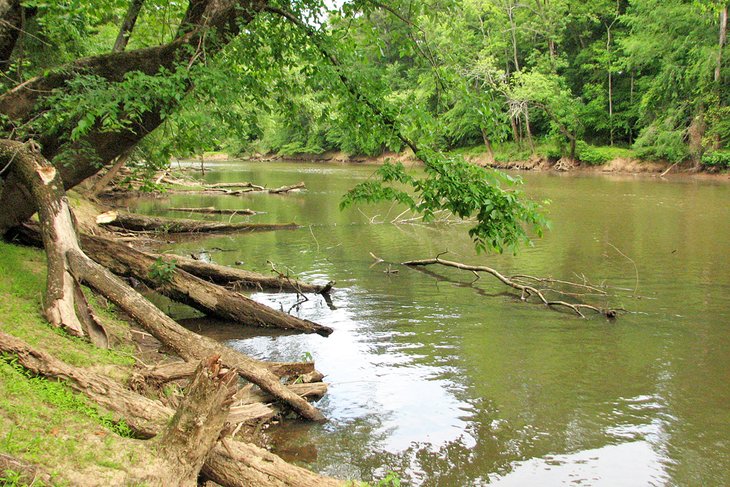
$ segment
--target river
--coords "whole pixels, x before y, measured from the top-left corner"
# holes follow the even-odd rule
[[[323,473],[350,479],[372,480],[394,470],[409,485],[448,486],[493,485],[730,485],[730,186],[725,182],[621,176],[583,176],[523,173],[526,191],[533,199],[551,199],[547,212],[553,229],[517,255],[476,255],[463,224],[390,224],[401,211],[386,204],[339,211],[338,202],[344,191],[373,174],[373,166],[284,163],[208,162],[207,182],[251,181],[272,187],[304,181],[309,191],[289,195],[203,196],[175,195],[167,198],[129,202],[139,212],[168,216],[206,218],[165,211],[170,207],[212,206],[251,209],[267,212],[253,217],[233,217],[242,221],[300,223],[300,230],[218,236],[173,245],[177,251],[206,252],[211,261],[268,272],[268,260],[308,281],[337,281],[332,310],[319,295],[297,305],[293,295],[254,293],[254,299],[335,328],[331,337],[253,332],[223,324],[208,332],[244,352],[263,359],[294,360],[312,357],[331,387],[318,406],[330,420],[322,426],[289,421],[271,431],[280,455]],[[614,322],[595,315],[584,319],[524,302],[487,275],[472,285],[473,275],[453,270],[432,268],[436,275],[397,266],[375,265],[370,253],[391,262],[432,257],[445,250],[450,260],[489,265],[510,274],[523,273],[575,280],[584,278],[611,286],[614,297],[598,302],[629,310]],[[172,309],[178,318],[196,316],[191,310]]]

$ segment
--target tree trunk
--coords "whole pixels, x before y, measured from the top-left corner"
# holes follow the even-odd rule
[[[117,421],[123,418],[135,434],[141,438],[150,438],[156,435],[167,423],[173,411],[157,401],[140,396],[105,375],[69,365],[44,352],[32,348],[22,341],[12,336],[0,332],[0,349],[4,353],[12,354],[18,358],[18,363],[35,374],[62,381],[72,389],[85,395],[95,403],[107,410],[117,413],[114,419]]]
[[[495,157],[492,145],[485,128],[481,128],[482,137],[487,151],[487,161],[489,165],[493,165],[495,161]]]
[[[127,162],[133,149],[131,148],[118,156],[115,162],[104,175],[99,178],[94,184],[89,194],[93,197],[96,197],[117,175]]]
[[[279,377],[256,361],[245,355],[218,343],[213,340],[194,333],[186,329],[167,316],[141,295],[111,274],[108,270],[79,253],[73,253],[70,257],[72,268],[87,283],[117,305],[139,323],[150,333],[184,359],[189,361],[200,360],[218,353],[226,365],[236,368],[242,377],[256,384],[290,406],[308,420],[321,421],[325,419],[321,412],[281,384]]]
[[[187,213],[191,213],[229,215],[243,215],[247,216],[256,215],[256,211],[249,209],[229,209],[210,207],[172,207],[167,210]]]
[[[130,4],[126,15],[121,27],[113,48],[113,52],[121,52],[125,50],[137,20],[140,11],[145,0],[132,0]]]
[[[162,69],[174,71],[175,65],[181,62],[190,64],[200,62],[204,57],[196,50],[205,38],[206,53],[209,57],[219,51],[266,6],[267,2],[260,0],[198,0],[192,3],[185,20],[192,27],[170,43],[155,47],[109,54],[81,59],[19,85],[0,96],[0,113],[8,118],[5,125],[8,130],[28,123],[48,108],[42,100],[49,93],[65,89],[67,82],[79,73],[98,76],[111,83],[121,82],[127,73],[137,71],[149,75],[155,75]],[[58,168],[67,190],[99,171],[100,165],[105,165],[136,144],[145,136],[161,124],[163,110],[169,111],[176,104],[180,94],[175,93],[140,116],[130,128],[111,132],[98,127],[69,147],[55,135],[42,136],[39,140],[44,158],[52,160],[64,149],[74,150],[74,164],[59,164]],[[0,236],[32,216],[33,206],[19,179],[11,177],[6,180],[0,196]],[[69,120],[66,126],[57,127],[56,133],[70,133],[77,121]],[[217,29],[217,36],[206,36],[211,29]]]
[[[20,0],[0,0],[0,73],[5,73],[11,65],[10,60],[20,34],[23,28],[23,8],[20,4]]]
[[[333,332],[331,328],[278,311],[256,302],[236,292],[197,277],[181,269],[175,267],[165,279],[157,278],[150,273],[159,260],[153,256],[116,242],[98,237],[82,236],[83,247],[89,256],[116,274],[124,276],[131,276],[143,282],[156,291],[176,301],[190,306],[208,315],[251,326],[272,327],[328,336]],[[167,257],[165,261],[172,263],[175,259]]]
[[[720,24],[719,33],[718,54],[714,77],[714,81],[719,85],[721,82],[721,78],[723,58],[723,51],[727,42],[728,20],[728,5],[725,5],[720,12]]]
[[[225,424],[236,388],[236,370],[224,370],[217,357],[212,357],[199,365],[191,383],[186,390],[185,396],[172,419],[165,429],[155,440],[158,445],[159,456],[168,467],[163,475],[164,485],[172,485],[184,487],[197,487],[199,474],[209,452],[217,442]]]
[[[235,289],[263,290],[287,292],[327,294],[332,290],[334,283],[330,282],[324,285],[314,285],[291,278],[276,276],[269,276],[249,271],[214,264],[177,255],[166,254],[170,257],[175,259],[177,267],[202,279],[222,285],[230,286]]]
[[[44,303],[44,314],[51,324],[60,327],[77,336],[87,335],[99,346],[108,347],[108,340],[104,328],[92,313],[67,260],[68,253],[80,250],[75,228],[75,223],[57,170],[30,146],[15,141],[4,140],[0,142],[0,160],[11,165],[12,176],[17,177],[27,188],[36,204],[40,218],[40,231],[47,256],[47,280]]]
[[[203,233],[245,231],[264,231],[284,229],[296,229],[300,227],[294,223],[286,224],[233,223],[183,219],[169,219],[122,212],[111,211],[100,215],[97,219],[97,223],[130,231],[143,231],[165,233]]]

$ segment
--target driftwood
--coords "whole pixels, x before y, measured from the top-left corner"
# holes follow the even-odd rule
[[[255,215],[259,213],[255,211],[250,209],[225,209],[213,207],[195,207],[185,208],[173,207],[168,209],[169,211],[173,211],[189,213],[214,214],[235,215]]]
[[[324,285],[315,285],[279,275],[269,276],[249,271],[223,266],[168,253],[169,258],[174,258],[178,267],[198,277],[218,284],[230,286],[235,289],[266,290],[295,292],[303,294],[309,293],[328,294],[332,289],[334,282],[329,282]]]
[[[185,219],[173,219],[154,217],[122,212],[110,211],[97,216],[97,224],[138,232],[142,231],[149,232],[172,233],[211,233],[215,232],[264,231],[288,229],[296,229],[300,227],[294,223],[286,224],[233,223],[219,222],[213,222]]]
[[[304,181],[296,184],[283,186],[278,188],[267,188],[249,183],[222,183],[210,185],[201,185],[197,188],[189,187],[192,189],[167,189],[167,194],[185,194],[208,195],[219,195],[238,196],[251,193],[259,193],[280,194],[298,191],[306,188]],[[162,180],[176,184],[181,184],[180,182],[172,181],[166,178]],[[239,189],[231,189],[233,188],[241,188]],[[188,184],[183,182],[183,185]]]
[[[33,373],[58,380],[63,380],[73,389],[83,394],[96,403],[116,414],[118,419],[123,419],[142,438],[151,438],[163,431],[175,412],[158,402],[124,388],[107,377],[92,371],[71,366],[31,347],[15,337],[0,332],[0,351],[16,355],[19,363]],[[288,464],[275,455],[249,444],[227,438],[218,442],[207,455],[202,471],[204,476],[222,485],[239,487],[257,485],[292,487],[328,486],[343,485],[341,481],[321,476],[302,468]],[[225,421],[236,420],[241,409],[232,408]]]
[[[149,272],[159,262],[156,257],[108,239],[82,235],[82,244],[85,252],[96,261],[118,275],[134,277],[164,295],[178,302],[189,305],[211,316],[252,326],[272,327],[309,333],[316,333],[326,337],[333,332],[331,328],[278,311],[257,302],[239,293],[197,277],[181,269],[175,267],[167,278],[161,281]],[[176,266],[172,257],[165,260]]]
[[[556,282],[593,291],[599,290],[595,287],[587,284],[573,283],[566,281],[558,281],[551,279],[538,278],[531,276],[517,276],[510,278],[490,267],[469,265],[446,260],[437,257],[432,259],[416,260],[401,263],[409,267],[436,265],[441,265],[471,272],[479,277],[478,273],[486,273],[495,277],[504,284],[521,292],[521,298],[524,302],[532,295],[537,296],[541,303],[552,308],[565,308],[571,310],[580,317],[586,318],[581,310],[588,310],[605,316],[609,318],[615,318],[618,314],[617,310],[602,308],[587,304],[579,303],[572,303],[562,300],[548,300],[545,296],[545,290],[540,290],[533,286],[524,282],[526,280],[531,280],[539,282]]]
[[[284,186],[274,189],[270,189],[267,191],[271,194],[280,194],[289,192],[305,188],[305,182],[301,182],[296,184],[288,186]]]

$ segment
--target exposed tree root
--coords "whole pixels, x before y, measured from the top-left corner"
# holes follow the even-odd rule
[[[567,281],[556,281],[549,279],[544,279],[523,275],[512,278],[505,276],[499,272],[489,267],[469,265],[461,263],[445,260],[437,257],[432,259],[417,260],[404,262],[402,264],[408,266],[420,266],[439,265],[456,268],[462,270],[472,272],[478,277],[478,273],[486,273],[495,277],[504,284],[521,292],[521,299],[527,301],[530,296],[537,296],[540,301],[545,305],[552,308],[564,308],[570,310],[580,317],[585,318],[582,310],[588,310],[605,316],[608,318],[615,318],[618,314],[617,310],[596,307],[588,304],[578,303],[572,303],[561,300],[549,300],[544,296],[545,290],[542,291],[531,285],[524,283],[524,279],[531,279],[540,282],[559,282],[573,286],[595,290],[599,289],[586,284],[570,283]]]
[[[296,229],[300,227],[294,223],[286,224],[233,223],[202,221],[198,220],[161,218],[121,212],[112,211],[101,214],[97,218],[97,224],[118,228],[129,231],[141,232],[176,233],[204,233],[250,231],[266,231],[288,229]]]

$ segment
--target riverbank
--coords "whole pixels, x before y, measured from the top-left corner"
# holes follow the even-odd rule
[[[722,179],[730,179],[730,172],[711,166],[702,165],[698,167],[689,161],[677,164],[666,161],[647,160],[637,157],[634,151],[625,148],[605,147],[591,147],[584,150],[586,160],[569,161],[556,155],[550,146],[537,146],[535,155],[530,155],[529,151],[510,144],[505,144],[496,148],[493,158],[489,156],[482,146],[454,150],[452,154],[463,156],[466,160],[483,167],[498,169],[542,172],[551,171],[585,173],[641,174],[650,175],[673,175],[680,174]],[[331,151],[318,154],[255,154],[241,158],[245,160],[266,162],[277,161],[287,161],[309,163],[353,163],[369,165],[378,165],[388,161],[401,162],[405,164],[418,165],[422,164],[409,150],[401,153],[388,152],[375,156],[352,155],[339,151]],[[216,161],[230,159],[227,154],[215,154]]]

